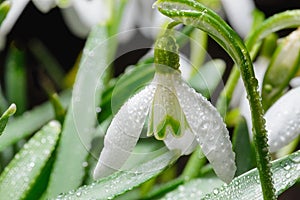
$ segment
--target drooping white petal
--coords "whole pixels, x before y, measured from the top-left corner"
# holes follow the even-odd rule
[[[142,130],[154,93],[155,89],[155,85],[150,85],[137,94],[131,98],[123,105],[114,118],[111,123],[107,131],[106,135],[104,139],[104,147],[101,153],[96,167],[94,171],[94,178],[96,179],[107,176],[116,171],[119,170],[126,161],[136,144],[138,140]]]
[[[12,4],[10,9],[6,17],[2,23],[0,27],[0,49],[3,49],[5,45],[6,39],[7,34],[9,33],[19,17],[26,6],[28,4],[29,0],[12,0],[11,3]]]
[[[252,13],[255,7],[254,4],[253,0],[221,0],[222,3],[227,17],[231,24],[234,28],[242,37],[246,37],[250,30],[252,23]]]
[[[213,167],[215,172],[221,179],[227,183],[231,181],[234,175],[236,170],[235,161],[235,155],[232,150],[232,146],[230,141],[229,134],[223,121],[221,117],[215,108],[201,95],[195,92],[195,90],[191,88],[181,79],[179,74],[175,86],[177,93],[178,99],[186,117],[187,121],[196,137],[197,140],[204,154],[207,158]]]
[[[278,150],[288,144],[300,134],[300,87],[293,89],[287,93],[283,96],[269,108],[265,115],[266,123],[266,128],[268,131],[269,144],[271,153]]]
[[[166,138],[164,140],[165,145],[166,145],[169,150],[179,150],[181,151],[181,155],[188,155],[194,151],[197,145],[197,140],[196,142],[195,136],[188,128],[183,134],[181,137],[175,137],[171,134],[167,134]]]
[[[55,7],[56,3],[55,0],[32,0],[35,5],[41,12],[46,13],[51,9],[54,7]]]

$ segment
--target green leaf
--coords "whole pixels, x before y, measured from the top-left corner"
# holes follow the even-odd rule
[[[25,58],[25,52],[19,49],[13,44],[10,47],[6,62],[5,86],[5,90],[7,99],[10,103],[14,102],[17,105],[18,109],[15,115],[19,115],[25,111],[27,107],[27,93],[26,95],[27,87],[26,73]]]
[[[25,198],[31,188],[36,182],[42,170],[45,166],[55,148],[57,142],[61,131],[60,124],[56,121],[52,121],[47,125],[40,131],[33,136],[24,146],[19,153],[16,154],[14,158],[4,170],[0,177],[0,191],[1,197],[12,199],[16,199],[16,200]]]
[[[233,135],[232,144],[233,142],[233,150],[236,154],[236,162],[237,170],[235,176],[238,176],[246,172],[255,167],[255,157],[254,150],[250,142],[250,139],[248,131],[247,123],[245,119],[246,118],[241,117],[236,127],[235,128]]]
[[[2,115],[0,118],[0,136],[1,136],[7,124],[8,120],[10,116],[14,115],[14,114],[16,111],[16,105],[14,104],[12,104]]]
[[[225,185],[220,188],[215,192],[203,199],[215,199],[213,200],[222,199],[222,200],[229,199],[263,199],[261,189],[260,182],[257,169],[254,169],[234,179],[229,185]],[[286,190],[300,180],[300,150],[288,156],[272,162],[272,169],[274,180],[274,186],[276,190],[276,195],[280,194]]]
[[[116,79],[113,79],[110,83],[110,85],[103,93],[101,104],[100,103],[101,111],[98,117],[99,121],[104,121],[108,117],[117,112],[126,101],[130,97],[149,83],[153,78],[155,70],[152,62],[146,62],[139,63],[136,67],[132,66],[128,68],[123,75]]]
[[[220,184],[220,180],[212,178],[213,179],[200,178],[193,180],[181,186],[177,189],[170,193],[166,195],[166,200],[168,196],[168,198],[174,200],[178,199],[182,199],[183,196],[190,200],[197,199],[227,200],[248,199],[263,200],[261,189],[260,182],[257,169],[254,169],[234,179],[230,184],[226,184],[221,187],[213,189],[215,187],[219,187],[215,184]],[[300,150],[286,157],[277,160],[272,162],[272,169],[274,180],[274,184],[276,191],[276,195],[280,194],[286,190],[298,181],[300,180]],[[210,190],[210,194],[206,194]]]
[[[6,98],[5,98],[0,84],[0,113],[4,112],[7,108],[8,106],[8,104]]]
[[[158,157],[143,164],[137,166],[128,171],[120,171],[115,173],[108,177],[95,182],[90,185],[84,186],[78,189],[62,195],[58,196],[56,199],[60,200],[67,199],[77,200],[82,199],[82,200],[91,199],[101,199],[105,200],[107,199],[111,199],[136,187],[162,172],[168,165],[178,158],[177,152],[169,151]]]
[[[190,38],[190,49],[191,53],[190,58],[190,63],[192,64],[193,68],[193,73],[191,74],[197,73],[197,71],[202,65],[205,59],[207,51],[207,44],[208,38],[206,33],[197,29],[195,29],[191,35]]]
[[[8,12],[9,12],[11,5],[10,1],[5,1],[1,3],[0,8],[0,27],[2,23],[4,21],[6,17]]]
[[[7,147],[13,144],[14,144],[20,140],[29,136],[50,120],[55,118],[54,117],[54,112],[53,112],[51,104],[48,102],[36,107],[32,111],[28,111],[21,116],[14,118],[14,120],[8,123],[1,137],[0,142],[0,152],[4,150]],[[67,90],[67,92],[64,92],[61,96],[61,100],[65,107],[70,98],[70,94]]]
[[[108,65],[107,55],[110,42],[108,39],[107,27],[100,25],[95,27],[91,32],[84,48],[81,62],[74,86],[72,97],[71,105],[68,110],[66,118],[63,125],[63,130],[57,151],[56,159],[54,163],[53,172],[50,177],[49,184],[44,198],[52,198],[63,192],[71,190],[80,186],[82,183],[85,176],[85,164],[88,157],[94,135],[96,124],[96,108],[100,103],[100,95],[99,93],[103,86],[103,74]]]
[[[207,194],[213,192],[213,188],[220,187],[223,183],[221,180],[216,177],[202,177],[204,178],[200,178],[192,180],[180,186],[176,189],[171,192],[167,193],[161,200],[167,200],[169,199],[176,200],[189,199],[187,200],[196,199],[200,199],[200,197],[204,197]]]
[[[41,67],[44,69],[55,83],[55,84],[61,88],[65,87],[62,85],[64,79],[65,73],[62,69],[62,67],[58,62],[56,59],[43,44],[41,41],[37,40],[32,40],[28,46],[32,53],[39,62]]]
[[[262,90],[262,94],[264,109],[266,110],[281,96],[283,92],[288,86],[290,81],[296,74],[300,67],[300,29],[298,29],[290,34],[290,35],[283,39],[273,55],[272,59],[264,77]]]
[[[222,79],[223,74],[225,70],[226,64],[223,60],[219,59],[215,59],[206,63],[201,67],[199,69],[197,73],[193,76],[190,78],[189,82],[193,88],[207,98],[211,97],[217,86]]]

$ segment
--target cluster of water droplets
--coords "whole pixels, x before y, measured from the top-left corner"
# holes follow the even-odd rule
[[[149,110],[154,93],[155,89],[155,85],[150,85],[131,98],[123,105],[114,118],[111,123],[108,129],[104,139],[104,147],[102,151],[97,165],[95,169],[94,176],[95,178],[99,178],[108,175],[121,168],[124,164],[130,155],[138,140],[142,131],[145,120]]]
[[[222,185],[223,182],[216,178],[201,178],[199,179],[193,180],[185,184],[180,186],[175,190],[171,192],[170,192],[161,199],[164,200],[195,200],[202,199],[206,194],[211,193],[216,190],[214,187],[218,187]]]
[[[71,191],[68,193],[59,195],[56,199],[59,200],[77,200],[81,199],[83,200],[90,199],[88,200],[97,199],[113,199],[114,197],[134,188],[135,187],[148,180],[154,176],[159,173],[171,163],[178,155],[175,153],[170,151],[146,163],[136,167],[134,169],[127,171],[121,171],[114,174],[106,178],[97,181],[89,185],[83,186],[76,190]]]
[[[36,181],[36,179],[40,174],[42,169],[45,165],[54,149],[60,132],[60,125],[57,121],[52,121],[46,126],[24,145],[20,152],[16,154],[14,158],[11,162],[5,169],[0,178],[0,182],[4,183],[0,189],[0,193],[8,198],[17,198],[23,195],[29,190],[31,185]],[[14,191],[10,191],[13,187]]]
[[[215,171],[220,178],[228,182],[232,179],[236,169],[235,164],[235,158],[230,140],[228,131],[224,122],[220,115],[217,111],[216,108],[201,95],[195,92],[195,90],[189,87],[182,79],[178,79],[176,85],[177,94],[179,102],[181,106],[186,117],[188,123],[196,137],[196,139],[200,145],[203,152],[213,166]]]
[[[299,92],[300,88],[295,88],[287,93],[282,97],[272,106],[270,108],[265,115],[266,119],[266,127],[268,131],[269,139],[270,151],[273,152],[286,145],[299,135],[300,131],[300,107],[298,102],[300,98]]]

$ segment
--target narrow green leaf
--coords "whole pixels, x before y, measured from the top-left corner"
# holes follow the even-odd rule
[[[13,144],[14,144],[20,140],[29,136],[40,128],[51,119],[54,119],[54,112],[53,112],[51,104],[48,102],[38,106],[32,110],[25,113],[21,116],[14,118],[14,119],[11,123],[9,122],[6,127],[0,140],[0,152],[4,150],[7,147]],[[70,97],[69,91],[65,92],[61,95],[61,99],[62,103],[63,103],[65,107],[69,101]]]
[[[193,73],[191,74],[197,73],[198,70],[202,65],[206,57],[207,50],[207,43],[208,37],[206,33],[197,29],[195,29],[191,35],[190,40],[190,51],[191,49],[190,61],[193,67]]]
[[[300,67],[300,29],[298,29],[290,34],[290,35],[283,39],[273,55],[272,59],[264,77],[262,90],[262,94],[264,109],[266,110],[281,96],[283,91],[288,87],[290,81],[296,74]]]
[[[206,63],[201,67],[199,69],[197,73],[193,76],[190,78],[189,82],[193,88],[207,98],[211,97],[211,96],[222,79],[223,74],[225,70],[226,64],[223,60],[219,59],[215,59]]]
[[[13,115],[16,111],[16,105],[14,104],[12,104],[2,115],[0,118],[0,136],[1,136],[7,124],[9,117]]]
[[[2,23],[6,17],[8,12],[9,12],[11,5],[10,1],[5,1],[1,3],[0,8],[0,27]]]
[[[5,75],[5,89],[7,100],[11,103],[13,102],[17,105],[18,109],[16,113],[16,115],[20,115],[21,114],[26,110],[27,106],[27,97],[26,93],[27,89],[26,72],[25,59],[25,52],[22,51],[12,44],[10,47],[6,62]]]
[[[10,199],[15,199],[17,200],[25,198],[31,188],[36,182],[42,170],[45,166],[55,148],[61,130],[60,125],[57,121],[52,121],[47,125],[40,131],[33,136],[24,146],[19,153],[16,154],[14,158],[5,169],[0,178],[0,192],[1,196]]]
[[[7,108],[8,106],[8,104],[6,98],[5,98],[0,84],[0,113],[4,112]]]
[[[127,191],[131,190],[136,187],[162,172],[166,167],[176,159],[179,157],[176,152],[169,151],[158,157],[143,164],[137,166],[128,171],[120,171],[115,173],[108,177],[95,182],[90,185],[84,186],[78,189],[59,196],[55,199],[62,200],[66,199],[78,200],[95,199],[102,200],[111,199]]]
[[[219,200],[238,200],[236,199],[263,200],[257,168],[250,171],[234,179],[230,184],[226,184],[220,187],[221,181],[216,178],[207,179],[199,178],[186,183],[175,190],[166,195],[164,199],[180,200],[184,197],[190,200],[206,199]],[[274,184],[276,191],[276,195],[280,194],[286,190],[300,180],[300,150],[286,157],[277,160],[272,162],[272,170],[274,178]],[[215,187],[219,187],[219,188],[212,189]],[[209,194],[206,193],[210,190]]]
[[[215,192],[204,198],[205,199],[211,199],[215,200],[220,199],[220,200],[231,199],[254,199],[258,200],[263,199],[262,193],[261,191],[260,182],[257,169],[254,169],[236,178],[228,185],[223,186]],[[300,150],[288,156],[272,162],[272,169],[274,180],[274,186],[276,190],[276,195],[280,194],[286,190],[300,180]]]
[[[234,130],[232,142],[233,144],[233,149],[236,154],[236,162],[237,170],[235,176],[238,176],[246,172],[255,167],[255,157],[254,150],[250,142],[250,141],[247,124],[245,118],[241,117],[241,118],[238,123]]]
[[[55,84],[61,88],[63,88],[63,82],[65,74],[61,66],[56,59],[42,43],[41,41],[37,40],[32,40],[28,46],[29,46],[29,48],[33,54],[39,62],[41,67],[45,69],[48,74],[55,83]]]
[[[71,104],[64,122],[63,130],[57,151],[56,158],[46,193],[43,197],[46,198],[52,198],[63,192],[71,190],[80,186],[82,183],[85,176],[85,164],[88,157],[96,125],[96,108],[99,103],[100,91],[103,86],[103,74],[108,65],[107,55],[110,42],[108,39],[107,27],[100,25],[95,27],[91,32],[84,48],[81,62],[74,86]]]
[[[213,192],[213,188],[220,187],[223,183],[221,180],[216,177],[202,177],[204,178],[200,178],[192,180],[180,186],[176,189],[171,192],[167,193],[161,200],[170,200],[168,199],[177,200],[187,199],[189,200],[196,199],[200,199],[206,195],[207,194]]]
[[[55,119],[57,120],[62,124],[64,120],[66,113],[66,111],[61,101],[60,100],[58,95],[56,94],[58,93],[52,93],[54,94],[50,94],[50,101],[52,105],[55,115]]]

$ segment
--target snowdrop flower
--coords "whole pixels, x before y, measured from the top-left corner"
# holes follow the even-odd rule
[[[268,131],[270,152],[274,152],[293,141],[297,137],[299,136],[300,132],[300,87],[291,90],[283,96],[271,106],[265,115],[266,123],[266,128]]]
[[[106,21],[110,16],[110,0],[69,0],[67,5],[62,9],[63,15],[69,27],[73,33],[79,37],[85,37],[89,32],[92,26],[93,26],[100,22]],[[10,0],[11,4],[12,4],[10,10],[7,15],[5,19],[0,27],[0,49],[4,49],[6,39],[6,35],[10,32],[17,20],[26,6],[30,1],[30,0]],[[57,0],[32,0],[34,4],[41,12],[46,13],[56,6]]]
[[[252,23],[252,13],[255,8],[255,6],[253,0],[221,0],[224,9],[227,17],[229,21],[233,27],[243,38],[246,37],[250,30]]]
[[[107,131],[104,141],[104,146],[94,172],[95,179],[101,178],[111,174],[116,171],[121,169],[136,145],[146,120],[148,125],[148,137],[153,136],[159,140],[163,140],[168,149],[173,150],[179,150],[182,155],[190,154],[198,144],[220,178],[227,183],[231,181],[235,173],[236,168],[234,158],[235,157],[226,127],[221,117],[215,108],[202,95],[197,93],[184,82],[178,69],[179,63],[178,48],[174,38],[170,35],[166,34],[157,41],[154,54],[155,58],[156,72],[153,81],[141,91],[128,100],[120,109],[112,121]]]

